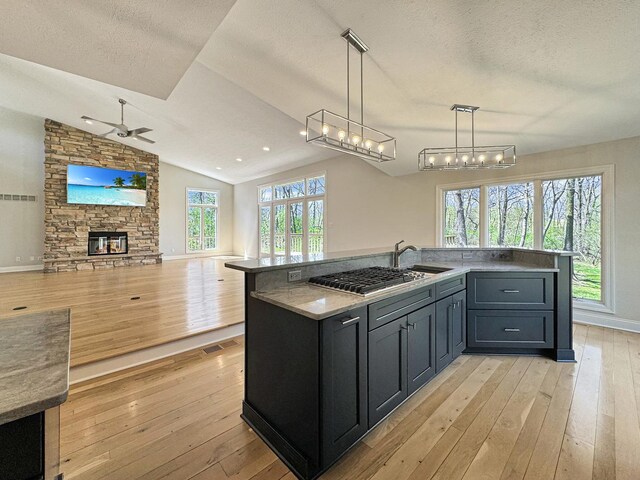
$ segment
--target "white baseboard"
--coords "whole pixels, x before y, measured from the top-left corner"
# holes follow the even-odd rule
[[[220,256],[227,255],[232,255],[232,253],[220,252],[210,252],[206,253],[195,253],[191,254],[171,255],[163,255],[161,260],[166,261],[185,259],[199,258]]]
[[[11,273],[15,272],[34,271],[43,270],[44,266],[42,263],[37,265],[12,266],[10,267],[0,267],[0,273]]]
[[[70,385],[150,362],[175,355],[180,353],[223,341],[244,334],[244,322],[212,331],[152,347],[84,365],[77,366],[70,369]]]
[[[593,325],[612,328],[636,333],[640,333],[640,322],[628,319],[621,318],[614,315],[591,311],[576,309],[574,307],[573,316],[574,322],[584,324]]]

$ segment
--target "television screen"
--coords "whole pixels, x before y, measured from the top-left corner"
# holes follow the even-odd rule
[[[146,174],[142,172],[129,171],[78,165],[68,165],[67,172],[67,203],[74,204],[89,204],[123,206],[146,206]]]

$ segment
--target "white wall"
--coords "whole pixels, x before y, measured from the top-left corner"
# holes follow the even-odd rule
[[[191,187],[220,191],[220,204],[218,212],[218,235],[219,247],[215,254],[230,254],[233,250],[233,186],[224,182],[187,170],[166,163],[160,162],[159,186],[160,190],[160,251],[167,257],[182,255],[186,255],[186,188]]]
[[[0,200],[0,271],[16,267],[22,267],[41,264],[44,246],[44,203],[43,199],[44,179],[44,122],[41,118],[5,109],[0,107],[0,194],[36,195],[36,202]],[[15,260],[20,256],[20,261]]]
[[[520,157],[516,167],[500,171],[438,172],[422,172],[400,177],[390,177],[358,158],[342,156],[259,180],[236,185],[234,197],[234,252],[257,256],[257,185],[279,179],[286,179],[326,170],[327,178],[327,249],[332,252],[363,248],[389,246],[401,239],[423,246],[435,246],[435,185],[468,181],[474,179],[483,180],[609,164],[615,165],[615,232],[613,237],[616,317],[640,323],[640,300],[635,290],[637,273],[640,269],[640,259],[637,243],[640,238],[640,219],[636,212],[640,204],[640,136],[622,140]]]
[[[44,119],[6,109],[0,107],[0,194],[36,195],[37,201],[31,202],[0,200],[0,272],[41,265],[44,248],[44,204],[43,200],[44,178]],[[160,161],[160,251],[169,256],[185,254],[186,232],[186,205],[185,192],[187,187],[212,189],[220,192],[219,224],[219,249],[216,253],[231,253],[233,249],[233,186],[229,184],[180,168],[165,163]],[[16,261],[16,257],[21,257],[21,262]]]

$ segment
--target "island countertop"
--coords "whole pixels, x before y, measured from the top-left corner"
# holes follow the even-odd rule
[[[267,290],[252,291],[250,295],[255,298],[278,306],[315,320],[321,320],[379,300],[427,286],[454,276],[474,272],[498,272],[502,271],[519,272],[557,272],[559,269],[543,267],[538,265],[521,262],[503,261],[484,261],[480,262],[429,262],[424,264],[430,266],[448,268],[448,271],[433,275],[428,278],[407,283],[396,289],[388,290],[366,296],[362,296],[321,287],[304,282],[300,282]]]
[[[309,265],[315,265],[333,262],[341,262],[368,257],[393,254],[393,249],[385,247],[339,252],[333,252],[307,255],[275,256],[256,259],[250,259],[230,261],[225,263],[225,267],[249,273],[256,273]],[[520,252],[524,254],[539,254],[555,256],[575,256],[574,252],[560,251],[538,250],[519,248],[499,248],[495,247],[485,248],[441,248],[421,247],[420,251],[435,254],[442,253],[445,257],[455,252],[459,252],[461,256],[465,252],[481,253],[500,252],[511,254]]]
[[[0,425],[58,406],[66,400],[69,387],[70,319],[70,310],[60,310],[22,315],[0,320]]]

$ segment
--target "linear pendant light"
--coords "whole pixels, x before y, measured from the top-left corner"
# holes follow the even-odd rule
[[[346,117],[336,114],[325,109],[320,110],[306,117],[306,142],[352,155],[371,161],[380,162],[395,160],[396,156],[396,139],[376,129],[364,125],[363,64],[363,54],[368,51],[368,47],[350,28],[340,35],[346,40],[347,50],[346,61],[347,83],[347,113]],[[359,53],[360,57],[360,122],[352,120],[350,116],[350,55],[352,46]]]
[[[450,109],[455,112],[455,147],[425,148],[418,153],[418,167],[420,171],[455,170],[466,170],[507,168],[516,164],[516,145],[475,146],[475,113],[480,107],[460,104],[454,104]],[[458,112],[471,114],[471,146],[461,147],[458,143]]]

